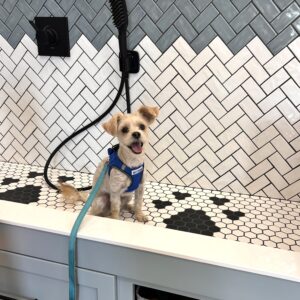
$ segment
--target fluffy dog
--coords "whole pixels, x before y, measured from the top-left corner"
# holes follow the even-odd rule
[[[118,148],[110,149],[110,155],[104,159],[99,165],[94,175],[93,184],[94,185],[101,172],[104,164],[108,164],[110,170],[106,174],[102,185],[96,195],[91,208],[90,213],[94,215],[105,216],[109,216],[118,220],[121,210],[125,209],[134,213],[137,220],[141,222],[147,221],[147,218],[142,211],[145,176],[146,171],[144,166],[145,152],[145,147],[147,146],[149,135],[148,128],[154,121],[159,113],[158,107],[153,107],[143,106],[137,111],[130,114],[117,113],[108,121],[102,125],[105,131],[118,139],[119,143]],[[60,190],[66,200],[72,201],[85,200],[82,194],[78,192],[75,188],[69,185],[62,183],[60,186]],[[112,161],[118,160],[120,167],[112,166]],[[132,176],[128,175],[129,173],[139,177],[138,181]],[[134,206],[129,203],[133,197],[134,193]]]

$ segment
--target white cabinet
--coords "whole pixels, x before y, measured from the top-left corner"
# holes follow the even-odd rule
[[[164,230],[155,227],[88,216],[84,222],[77,240],[77,263],[80,268],[78,275],[79,291],[79,300],[134,300],[134,285],[140,285],[203,300],[221,299],[226,300],[299,300],[300,290],[300,253],[252,245],[180,232],[173,230]],[[31,299],[46,300],[68,300],[68,250],[69,234],[76,217],[76,214],[18,204],[0,200],[0,289],[5,293]]]
[[[25,298],[43,300],[64,300],[68,299],[68,267],[65,265],[46,261],[15,254],[0,251],[0,296],[1,293],[13,296],[19,296]],[[78,273],[79,295],[79,300],[116,300],[115,281],[115,276],[104,274],[83,269],[79,269]]]

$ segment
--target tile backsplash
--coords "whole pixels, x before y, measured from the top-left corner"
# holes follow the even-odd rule
[[[240,193],[288,199],[300,200],[300,72],[299,1],[274,0],[262,1],[165,1],[126,1],[130,12],[129,41],[141,55],[141,71],[130,78],[133,109],[142,104],[161,106],[161,114],[152,129],[148,158],[149,180]],[[38,165],[43,166],[51,151],[68,135],[97,117],[111,102],[115,95],[120,79],[118,68],[118,43],[115,36],[110,13],[106,1],[33,1],[2,1],[0,8],[0,114],[0,160]],[[53,166],[70,170],[93,172],[100,159],[105,155],[112,138],[97,126],[68,144],[54,159]],[[27,20],[37,15],[68,16],[72,49],[70,58],[38,57],[33,33]],[[115,111],[125,111],[125,101],[121,98]]]
[[[300,31],[300,1],[284,0],[142,0],[129,0],[127,4],[129,15],[129,25],[128,30],[130,47],[135,48],[145,36],[149,37],[162,52],[166,51],[178,37],[182,36],[190,45],[197,54],[208,45],[218,35],[234,54],[241,50],[250,40],[257,36],[263,41],[272,53],[276,54],[298,36]],[[67,16],[69,20],[71,46],[73,46],[81,35],[85,35],[97,50],[101,49],[117,31],[112,21],[108,0],[0,0],[0,33],[13,47],[17,46],[25,33],[31,38],[35,39],[35,32],[27,19],[32,19],[36,16]]]

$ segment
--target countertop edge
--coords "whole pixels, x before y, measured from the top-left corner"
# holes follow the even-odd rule
[[[300,253],[296,252],[261,246],[195,234],[136,223],[127,222],[92,216],[86,216],[78,233],[78,238],[144,251],[207,264],[268,276],[280,279],[288,280],[300,283]],[[78,214],[75,213],[60,211],[47,208],[36,207],[23,204],[0,200],[0,223],[23,227],[35,230],[44,231],[55,234],[69,236],[72,226]]]

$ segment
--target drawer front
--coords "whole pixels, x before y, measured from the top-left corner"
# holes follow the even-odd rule
[[[58,300],[63,300],[68,299],[68,267],[64,265],[32,258],[0,251],[0,295],[4,295],[17,299]],[[80,268],[77,273],[78,277],[78,292],[79,300],[116,300],[115,281],[115,276],[85,270]]]

